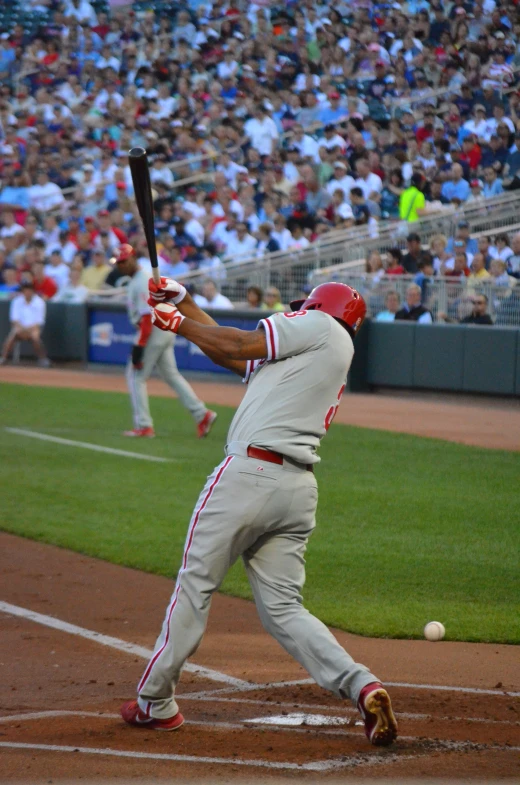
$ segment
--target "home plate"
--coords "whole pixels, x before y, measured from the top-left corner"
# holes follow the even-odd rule
[[[355,721],[351,718],[316,714],[294,713],[288,714],[249,719],[244,720],[244,723],[269,725],[292,726],[342,726],[363,725],[363,721]]]

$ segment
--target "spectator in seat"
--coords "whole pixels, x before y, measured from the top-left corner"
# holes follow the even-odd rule
[[[388,251],[386,257],[386,265],[385,269],[387,275],[402,275],[406,272],[402,262],[402,251],[398,248],[393,248]]]
[[[112,268],[107,264],[105,255],[102,250],[98,249],[93,252],[91,264],[83,270],[80,281],[82,286],[86,287],[89,292],[98,291],[103,288],[106,279]]]
[[[381,311],[376,315],[375,320],[381,322],[387,322],[394,321],[397,312],[398,312],[400,303],[399,296],[395,290],[391,290],[386,293],[384,302],[385,306],[385,310]]]
[[[452,165],[450,179],[444,182],[441,190],[441,194],[447,202],[450,202],[454,199],[460,200],[461,203],[467,200],[470,194],[470,187],[468,181],[463,178],[463,169],[461,165],[457,163]]]
[[[271,235],[278,243],[280,247],[280,250],[285,251],[291,246],[292,240],[292,236],[290,231],[286,226],[286,219],[280,214],[276,214],[274,220],[274,229],[271,233]]]
[[[404,190],[401,195],[399,205],[399,216],[401,220],[409,222],[415,222],[424,214],[426,201],[423,191],[424,178],[422,174],[417,172],[412,175],[410,187]]]
[[[449,269],[444,272],[446,277],[459,278],[469,277],[470,272],[468,266],[468,256],[465,250],[456,248],[453,265],[453,269]]]
[[[264,223],[259,225],[258,234],[258,238],[256,251],[258,256],[262,256],[266,253],[272,253],[280,250],[280,246],[277,240],[272,235],[270,223]]]
[[[505,234],[500,234],[495,237],[496,257],[507,263],[508,259],[513,255],[513,251],[509,244],[509,240],[508,235],[504,233]]]
[[[41,331],[45,323],[46,307],[44,300],[35,293],[34,286],[30,280],[23,280],[21,284],[21,293],[13,298],[10,308],[10,317],[11,329],[3,346],[0,364],[5,364],[16,342],[21,341],[28,341],[32,343],[40,366],[47,367],[51,364],[46,355],[46,351],[41,339]]]
[[[473,255],[478,251],[478,241],[475,239],[470,237],[470,229],[469,224],[466,220],[462,220],[457,225],[455,237],[449,239],[446,248],[447,253],[452,253],[454,249],[454,244],[456,240],[460,240],[464,241],[467,252]]]
[[[4,300],[7,299],[11,299],[14,294],[20,290],[17,271],[15,268],[10,267],[6,268],[4,266],[0,280],[0,299]]]
[[[48,277],[53,279],[59,290],[68,284],[69,280],[69,272],[70,274],[69,266],[65,264],[61,256],[60,251],[54,250],[50,255],[49,262],[45,267],[45,273]]]
[[[234,307],[230,300],[219,292],[217,284],[213,279],[209,278],[203,281],[201,289],[201,294],[194,294],[194,300],[201,309],[207,309],[220,310],[233,309]]]
[[[414,278],[414,282],[421,287],[421,302],[424,304],[427,298],[428,288],[429,284],[433,282],[434,271],[433,258],[430,252],[424,251],[419,258],[418,267],[418,272]]]
[[[491,262],[489,271],[491,276],[491,283],[496,286],[507,287],[509,288],[517,282],[514,279],[508,275],[506,262],[498,258],[494,258]]]
[[[30,206],[35,209],[44,213],[54,209],[60,207],[64,204],[65,199],[59,186],[49,180],[48,174],[45,169],[39,169],[37,175],[36,183],[29,189]]]
[[[71,266],[69,282],[59,290],[57,294],[52,299],[53,302],[58,302],[72,304],[81,304],[86,302],[89,294],[87,287],[81,284],[82,270],[82,264],[75,263]]]
[[[52,298],[58,292],[58,287],[54,279],[46,275],[44,260],[36,259],[33,263],[31,269],[33,280],[33,286],[35,293],[45,300]]]
[[[497,172],[493,166],[487,166],[484,171],[484,185],[482,191],[484,198],[489,198],[503,193],[502,179],[498,178]]]
[[[238,221],[236,225],[236,236],[232,236],[226,241],[225,252],[226,257],[230,257],[234,260],[241,257],[245,258],[254,255],[257,243],[256,239],[248,232],[247,223]]]
[[[402,265],[407,273],[414,273],[418,272],[418,262],[422,252],[421,243],[421,238],[417,233],[413,232],[408,235],[407,240],[407,244],[408,252],[402,257]]]
[[[431,324],[433,320],[431,312],[421,304],[421,287],[416,284],[410,284],[406,291],[406,303],[395,315],[395,320],[413,321],[419,324]]]
[[[507,258],[507,270],[509,275],[517,279],[520,279],[520,233],[516,233],[512,240],[511,246],[513,253]]]
[[[479,294],[474,297],[473,302],[473,308],[471,314],[461,319],[461,324],[493,325],[493,322],[490,316],[487,312],[488,302],[488,297],[484,294]]]
[[[256,310],[261,309],[265,310],[266,306],[263,301],[263,291],[260,287],[252,285],[248,287],[246,297],[246,303],[243,309],[250,310]]]
[[[488,280],[491,278],[490,273],[486,270],[484,254],[476,253],[470,265],[470,274],[468,278],[468,282],[480,282]]]
[[[264,296],[264,300],[265,306],[268,310],[276,312],[283,312],[286,310],[284,306],[281,301],[281,294],[279,290],[275,287],[270,286],[266,291]]]

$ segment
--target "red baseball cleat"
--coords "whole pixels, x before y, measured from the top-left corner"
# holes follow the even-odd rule
[[[198,438],[202,438],[206,437],[209,433],[218,415],[215,411],[208,410],[205,415],[202,421],[198,423],[197,428],[197,434]]]
[[[358,708],[364,720],[366,736],[373,745],[380,746],[387,746],[393,743],[397,736],[397,723],[392,708],[389,694],[379,682],[373,682],[363,687],[358,700]]]
[[[132,700],[127,702],[121,707],[120,712],[123,719],[126,723],[133,726],[162,731],[172,731],[176,730],[182,726],[184,722],[184,718],[180,712],[172,717],[164,719],[160,719],[149,717],[140,709],[136,700]]]
[[[123,432],[123,435],[129,437],[140,437],[151,438],[155,437],[155,433],[153,427],[148,427],[144,428],[140,428],[127,431]]]

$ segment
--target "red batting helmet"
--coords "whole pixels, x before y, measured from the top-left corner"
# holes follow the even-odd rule
[[[306,300],[292,301],[290,305],[293,311],[304,310],[321,310],[335,318],[339,319],[347,325],[354,333],[358,331],[366,316],[366,304],[361,295],[353,288],[345,284],[337,282],[331,282],[320,285],[314,289]]]
[[[134,255],[135,252],[133,247],[130,244],[126,243],[119,247],[117,252],[115,261],[118,262],[126,261],[130,256]]]

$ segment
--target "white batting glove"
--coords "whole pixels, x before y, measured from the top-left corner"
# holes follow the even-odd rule
[[[159,303],[152,309],[152,322],[155,326],[164,331],[170,331],[176,334],[182,322],[185,318],[176,307],[175,305],[168,303]]]
[[[173,279],[166,277],[161,277],[159,286],[154,282],[152,277],[149,280],[148,288],[150,294],[149,303],[152,307],[160,302],[170,302],[176,305],[182,301],[186,295],[186,288],[181,284]]]

